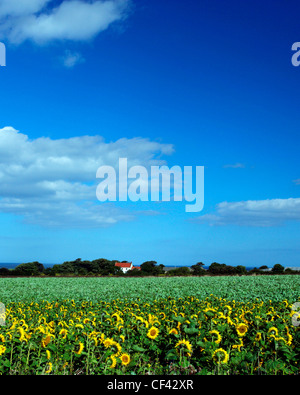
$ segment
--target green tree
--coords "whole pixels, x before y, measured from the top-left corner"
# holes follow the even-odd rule
[[[0,268],[0,276],[7,276],[11,275],[11,271],[9,269],[5,268]]]
[[[134,268],[134,269],[127,271],[125,275],[131,277],[129,276],[134,276],[139,277],[143,276],[143,272],[141,270]]]
[[[141,270],[143,275],[155,275],[162,274],[165,272],[163,271],[164,265],[160,264],[161,265],[156,266],[157,262],[155,261],[147,261],[141,264]]]
[[[274,265],[272,269],[272,272],[276,274],[282,274],[284,271],[284,267],[280,264],[278,263]]]
[[[234,269],[236,269],[236,273],[242,275],[247,274],[247,270],[245,266],[239,265]]]
[[[12,272],[13,275],[22,276],[36,276],[42,274],[45,270],[44,265],[36,261],[34,262],[24,263],[17,266]]]
[[[217,275],[233,275],[238,273],[236,267],[230,266],[232,265],[220,264],[216,262],[213,262],[209,267],[208,269],[209,273]]]
[[[199,262],[197,263],[196,264],[191,266],[192,271],[193,275],[204,275],[206,272],[207,271],[203,268],[204,264],[205,263]]]
[[[178,267],[180,268],[173,269],[167,272],[168,276],[190,276],[191,274],[191,273],[188,267]]]
[[[208,271],[209,273],[214,274],[225,274],[225,270],[226,266],[225,264],[220,264],[216,262],[214,262],[209,266]]]

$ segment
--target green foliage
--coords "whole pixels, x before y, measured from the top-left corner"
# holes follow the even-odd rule
[[[277,301],[285,299],[291,304],[297,302],[299,296],[300,276],[296,275],[274,275],[270,276],[227,276],[151,277],[138,278],[130,277],[102,277],[76,278],[58,277],[40,278],[36,277],[24,278],[0,278],[0,301],[5,304],[10,301],[29,300],[50,300],[55,299],[96,300],[101,299],[109,301],[113,299],[130,300],[141,299],[146,302],[150,302],[154,299],[171,297],[176,298],[192,295],[196,298],[203,299],[212,294],[222,298],[239,302],[254,301],[258,298],[266,303],[270,300]]]
[[[141,270],[143,275],[148,275],[152,276],[153,275],[155,276],[163,273],[163,269],[164,265],[160,265],[156,266],[157,262],[155,261],[147,261],[142,264],[141,265]]]
[[[5,326],[0,326],[0,375],[116,375],[208,375],[261,375],[272,374],[297,375],[299,371],[300,333],[291,320],[292,303],[299,301],[299,276],[286,276],[274,275],[268,278],[261,276],[223,276],[172,278],[147,277],[142,280],[137,278],[5,278],[0,279],[0,300],[4,302],[9,312]]]
[[[239,265],[237,266],[236,266],[235,270],[237,274],[243,275],[247,274],[247,270],[245,266]]]
[[[187,276],[191,275],[191,273],[188,267],[178,267],[180,268],[173,269],[167,272],[168,275],[171,276]]]
[[[68,276],[72,275],[76,276],[95,275],[107,276],[110,275],[122,275],[123,273],[120,268],[115,266],[116,260],[112,261],[105,259],[98,259],[91,261],[83,261],[79,258],[74,261],[67,261],[59,265],[55,265],[51,268],[47,268],[46,274],[55,276],[60,275]]]
[[[90,261],[79,258],[73,261],[66,261],[61,264],[57,264],[52,267],[44,268],[43,264],[36,262],[23,263],[14,269],[0,268],[0,277],[8,277],[13,276],[20,277],[27,276],[72,277],[81,277],[90,276],[94,277],[101,276],[124,276],[122,269],[115,266],[116,260],[108,260],[103,258]],[[262,266],[258,269],[256,267],[248,271],[245,266],[239,265],[235,267],[229,265],[213,262],[206,271],[203,267],[205,265],[201,262],[196,263],[189,268],[185,266],[164,272],[164,265],[160,264],[158,265],[156,261],[147,261],[141,264],[141,270],[134,269],[126,273],[126,277],[137,276],[135,277],[150,276],[168,277],[171,276],[191,276],[189,275],[201,276],[205,275],[218,276],[222,275],[226,276],[230,275],[253,275],[300,274],[300,271],[289,269],[285,269],[282,265],[278,264],[274,265],[273,269],[269,271],[264,270],[268,266]]]
[[[24,263],[19,265],[13,270],[11,272],[12,275],[21,276],[34,276],[39,275],[44,272],[45,268],[44,268],[43,264],[42,264],[38,262],[31,262],[29,263]]]
[[[272,272],[275,273],[280,274],[278,273],[283,273],[284,271],[284,267],[280,264],[275,264],[273,268],[272,267]]]
[[[142,271],[137,269],[133,269],[128,271],[127,270],[126,276],[130,277],[133,276],[142,277],[143,275]]]
[[[213,262],[209,267],[208,271],[210,272],[208,273],[219,275],[230,275],[237,274],[235,267],[224,264],[220,264],[216,262]]]
[[[191,268],[194,276],[195,275],[204,275],[206,272],[207,271],[203,268],[204,264],[205,263],[200,262],[196,263],[197,264],[191,266]]]

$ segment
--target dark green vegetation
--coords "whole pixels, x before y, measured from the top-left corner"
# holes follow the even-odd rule
[[[78,277],[87,276],[123,276],[127,277],[160,276],[192,276],[249,275],[256,275],[260,274],[264,275],[281,274],[300,274],[300,271],[285,269],[281,264],[275,264],[271,270],[264,266],[247,270],[245,266],[240,265],[236,267],[224,264],[213,262],[206,271],[203,263],[199,262],[189,267],[168,268],[161,264],[158,265],[156,261],[147,261],[140,265],[140,270],[136,269],[131,270],[124,274],[120,267],[115,266],[116,260],[98,259],[91,261],[79,259],[72,261],[67,261],[61,264],[57,264],[52,267],[45,268],[44,265],[38,262],[32,262],[20,264],[15,269],[0,268],[0,277],[12,277],[47,276],[51,277],[68,276]]]

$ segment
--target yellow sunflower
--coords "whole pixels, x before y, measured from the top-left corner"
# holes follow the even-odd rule
[[[157,335],[158,337],[159,332],[158,328],[157,328],[153,326],[149,329],[149,330],[147,334],[147,336],[151,339],[156,339]]]
[[[217,339],[216,337],[216,340],[213,341],[217,344],[219,344],[221,341],[222,337],[218,331],[217,330],[213,330],[209,332],[211,335],[216,335]]]
[[[112,362],[110,366],[110,369],[116,368],[115,367],[117,363],[117,360],[115,356],[113,355],[111,355],[110,358]]]
[[[130,355],[126,353],[123,353],[120,358],[123,366],[124,364],[125,366],[129,364],[130,362]]]
[[[269,328],[268,333],[271,333],[273,335],[278,336],[278,329],[277,328],[273,326],[274,327],[271,327]]]
[[[214,361],[218,363],[219,364],[225,364],[227,363],[229,359],[229,355],[228,354],[223,348],[220,348],[215,350],[212,356]]]
[[[231,347],[234,349],[238,349],[239,353],[241,350],[241,346],[242,348],[244,344],[242,339],[241,338],[239,339],[240,343],[239,344],[235,344]]]
[[[63,329],[60,330],[59,335],[61,335],[63,339],[66,339],[68,331],[67,330],[63,328]]]
[[[260,341],[262,338],[261,332],[257,332],[255,337],[255,341]]]
[[[124,335],[120,335],[120,337],[123,343],[125,340],[125,336]]]
[[[106,338],[103,342],[104,347],[106,348],[110,347],[113,343],[113,340],[109,338]]]
[[[175,348],[180,347],[178,346],[184,345],[185,347],[188,351],[187,355],[190,356],[191,356],[192,351],[193,352],[191,343],[187,340],[180,340],[175,346]]]
[[[51,362],[48,362],[46,371],[44,372],[47,374],[51,372],[52,370],[52,366],[53,366]]]
[[[83,351],[84,347],[83,343],[79,342],[78,349],[77,351],[74,352],[78,355],[81,355],[82,351]]]
[[[247,333],[248,329],[248,326],[246,324],[242,323],[241,323],[237,325],[236,326],[236,330],[239,336],[243,336]]]
[[[49,334],[44,338],[42,339],[41,344],[43,348],[47,347],[47,346],[51,341],[52,337],[53,337],[55,336]]]
[[[120,344],[115,341],[112,341],[111,344],[111,346],[114,346],[117,350],[116,354],[115,355],[117,356],[121,354],[122,348]]]
[[[0,355],[1,355],[6,351],[6,347],[4,345],[0,345]]]
[[[24,329],[21,327],[18,328],[18,329],[20,333],[20,337],[19,340],[22,341],[27,341],[26,339],[26,335]]]

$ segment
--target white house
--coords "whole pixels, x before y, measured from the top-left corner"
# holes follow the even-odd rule
[[[115,266],[120,267],[123,272],[124,273],[128,272],[129,270],[138,269],[136,270],[141,270],[141,267],[137,266],[133,266],[132,262],[117,262],[116,261]]]
[[[133,267],[132,262],[117,262],[116,261],[115,266],[120,267],[123,272],[124,273],[125,273],[130,270],[132,270]]]

